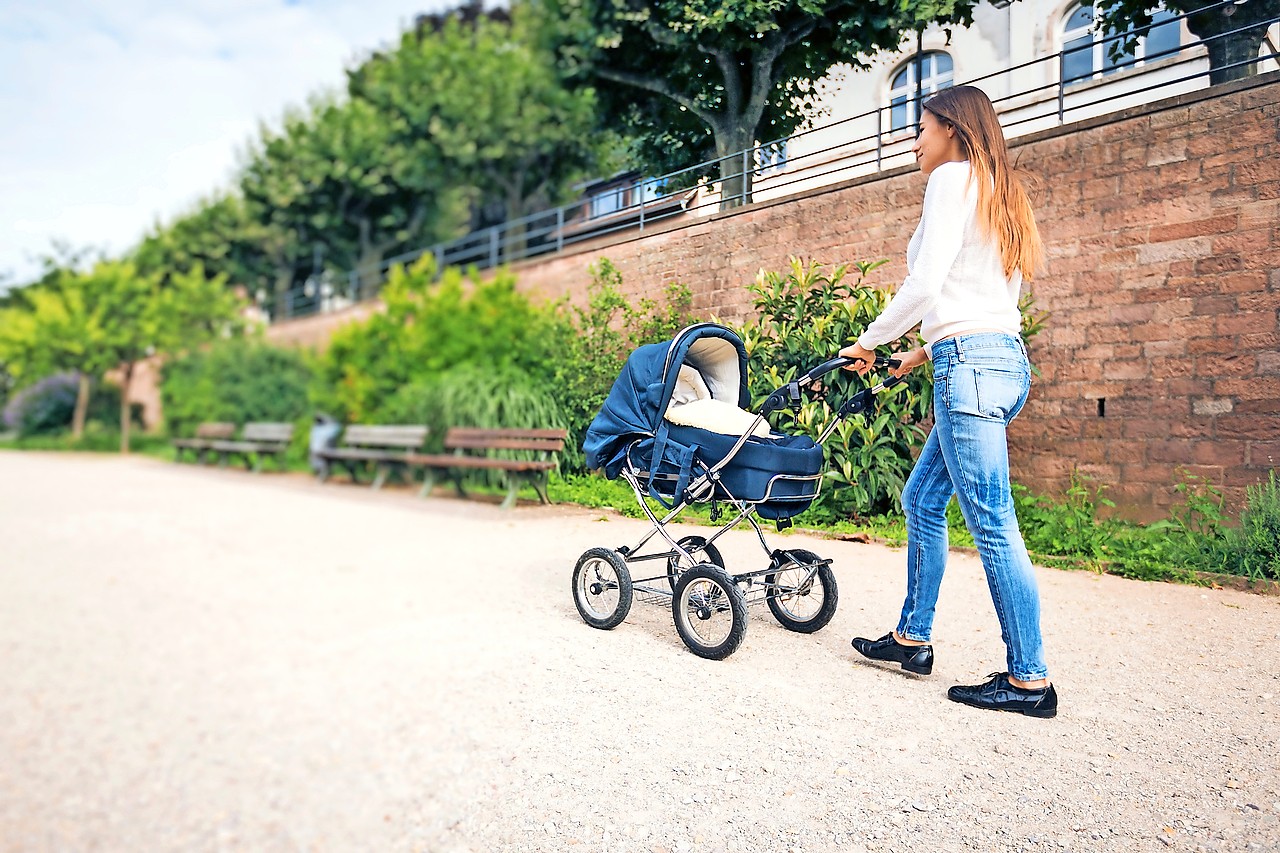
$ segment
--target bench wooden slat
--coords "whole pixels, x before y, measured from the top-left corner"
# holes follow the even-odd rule
[[[317,472],[321,480],[327,479],[330,469],[329,462],[337,463],[346,469],[353,481],[357,481],[357,472],[364,462],[376,465],[376,474],[372,483],[374,489],[380,488],[388,477],[396,474],[407,475],[406,457],[410,452],[421,449],[430,429],[424,425],[400,425],[352,424],[344,428],[341,446],[314,450],[314,457],[322,462]]]
[[[503,428],[450,427],[446,437],[469,438],[476,437],[485,438],[557,439],[563,441],[567,436],[567,429],[525,429]]]
[[[236,429],[236,424],[228,422],[207,422],[198,424],[192,438],[183,438],[175,439],[173,443],[185,446],[195,446],[193,442],[222,439],[230,439],[234,436]]]
[[[208,422],[199,425],[196,430],[197,438],[189,439],[176,439],[172,442],[178,451],[187,450],[195,451],[199,461],[204,462],[210,452],[218,455],[220,464],[225,465],[233,453],[243,456],[245,465],[256,472],[260,471],[264,456],[271,455],[279,459],[288,447],[294,428],[293,423],[267,422],[253,422],[246,424],[240,440],[234,439],[236,424],[221,422]]]
[[[451,436],[446,438],[445,445],[446,449],[492,449],[540,451],[557,452],[563,449],[564,439],[527,439],[494,437],[490,438],[471,437],[461,438]]]
[[[245,425],[241,438],[243,442],[260,442],[287,443],[291,441],[294,430],[294,424],[286,422],[252,422]]]
[[[325,458],[339,460],[380,461],[393,461],[407,459],[410,455],[407,450],[396,451],[381,449],[354,447],[341,447],[337,448],[328,448],[317,451],[317,455]]]
[[[452,454],[411,454],[408,458],[410,464],[424,469],[423,495],[428,495],[437,475],[449,475],[460,495],[465,495],[462,473],[469,470],[490,470],[505,472],[509,491],[502,505],[506,509],[515,505],[518,491],[522,484],[533,486],[543,503],[549,503],[546,491],[548,474],[558,464],[550,457],[563,449],[567,431],[562,429],[452,427],[447,431],[444,444],[446,450],[460,451]],[[505,458],[486,453],[495,450],[509,450],[535,452],[538,458]],[[471,453],[461,451],[481,451]]]
[[[429,427],[410,425],[350,425],[343,431],[342,440],[344,445],[352,445],[384,447],[398,447],[408,449],[417,449],[424,443]]]
[[[410,465],[437,468],[466,468],[523,471],[532,471],[549,470],[555,467],[556,462],[548,460],[520,460],[478,456],[465,456],[445,454],[411,454],[405,458]]]

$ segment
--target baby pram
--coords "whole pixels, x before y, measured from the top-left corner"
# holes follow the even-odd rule
[[[847,358],[834,358],[772,392],[755,415],[748,412],[747,355],[740,337],[723,326],[705,322],[684,329],[670,341],[635,349],[586,435],[584,447],[588,467],[627,481],[653,527],[635,546],[591,548],[577,561],[572,582],[575,604],[583,620],[595,628],[612,629],[624,621],[637,594],[644,600],[670,602],[677,631],[688,648],[701,657],[723,660],[741,644],[746,628],[746,605],[764,602],[783,627],[802,633],[817,632],[833,618],[839,596],[830,560],[801,549],[772,550],[756,517],[775,521],[780,528],[813,503],[820,490],[824,460],[822,445],[841,419],[870,409],[877,393],[902,381],[894,377],[862,390],[843,403],[818,440],[773,432],[765,417],[784,406],[801,407],[801,392],[831,371],[853,363]],[[765,569],[731,576],[714,542],[744,519],[752,526],[769,561]],[[675,538],[665,529],[688,504],[709,502],[713,521],[727,508],[729,520],[711,535]],[[633,580],[628,565],[651,561],[663,566],[661,574]],[[666,545],[665,551],[640,553],[656,534]],[[650,506],[646,494],[668,510],[661,519]],[[879,368],[890,362],[877,358]]]

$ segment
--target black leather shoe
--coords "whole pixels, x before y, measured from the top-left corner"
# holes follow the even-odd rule
[[[899,643],[891,632],[880,639],[874,641],[859,637],[852,638],[852,646],[863,656],[875,660],[899,663],[903,669],[916,674],[927,675],[931,673],[933,665],[933,651],[931,645],[912,646]]]
[[[1056,716],[1058,703],[1056,691],[1052,684],[1040,689],[1020,688],[1010,683],[1008,673],[993,673],[988,681],[980,685],[966,686],[958,685],[950,688],[947,695],[951,700],[975,707],[1014,712],[1038,718],[1051,718]]]

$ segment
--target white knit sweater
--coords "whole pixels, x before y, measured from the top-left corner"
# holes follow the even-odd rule
[[[1018,297],[1023,275],[1016,269],[1011,277],[1005,276],[997,242],[983,235],[977,220],[977,186],[972,180],[969,161],[941,163],[929,176],[921,219],[910,241],[907,254],[908,274],[880,316],[864,330],[857,343],[869,350],[897,339],[918,323],[928,348],[941,339],[968,332],[998,330],[1018,335],[1020,327]]]

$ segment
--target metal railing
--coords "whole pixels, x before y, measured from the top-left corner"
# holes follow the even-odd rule
[[[855,177],[872,175],[912,163],[915,125],[892,126],[892,105],[882,107],[660,176],[636,181],[627,188],[633,201],[602,216],[592,217],[590,198],[536,213],[387,259],[375,270],[323,273],[288,293],[273,321],[335,310],[376,296],[392,266],[412,263],[430,253],[438,270],[454,265],[482,270],[564,250],[626,230],[641,234],[654,225],[678,219],[690,221],[752,202],[773,200]],[[1215,40],[1280,23],[1280,16],[1151,55],[1122,57],[1088,74],[1065,80],[1068,56],[1127,38],[1127,34],[1114,35],[965,81],[988,91],[1009,139],[1072,122],[1107,115],[1165,97],[1205,88],[1210,74],[1206,45]],[[1215,74],[1250,65],[1253,74],[1280,67],[1280,52],[1267,40],[1259,57],[1212,69]],[[1165,25],[1233,3],[1229,1],[1159,22]],[[1014,80],[1038,77],[1046,82],[1011,92]],[[662,197],[645,199],[645,188],[655,186],[670,188]],[[779,165],[778,151],[786,151],[786,161]]]

